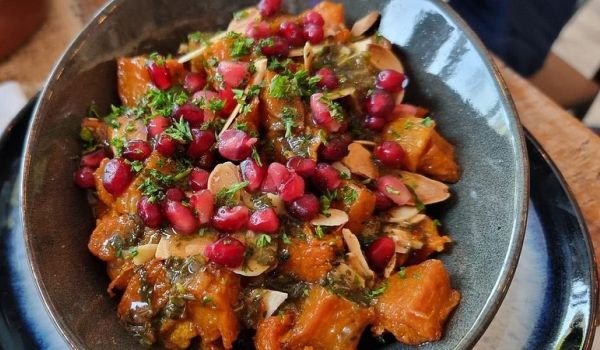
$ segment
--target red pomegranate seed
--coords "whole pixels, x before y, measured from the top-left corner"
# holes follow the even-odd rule
[[[257,138],[250,138],[244,131],[233,129],[229,129],[220,135],[218,148],[221,155],[229,160],[238,161],[242,160],[250,156],[253,145],[257,142]]]
[[[352,137],[348,134],[342,134],[330,137],[330,139],[327,143],[323,145],[319,152],[322,159],[329,162],[334,162],[339,161],[349,154],[348,147],[352,141]]]
[[[290,177],[278,187],[278,192],[280,196],[284,202],[289,202],[294,200],[300,197],[304,194],[305,187],[305,183],[303,178],[299,175],[293,172]]]
[[[391,167],[401,167],[404,163],[406,159],[406,154],[404,150],[397,142],[391,141],[385,141],[376,147],[374,151],[375,156],[380,162],[386,166]]]
[[[190,196],[190,204],[196,213],[197,215],[199,225],[205,225],[210,223],[214,212],[214,195],[208,190],[202,190]]]
[[[73,177],[74,181],[79,187],[84,188],[91,188],[95,187],[95,182],[94,169],[87,167],[83,167],[74,172]]]
[[[99,149],[97,150],[86,154],[81,157],[80,166],[84,167],[88,167],[94,169],[98,168],[102,160],[107,157],[106,151],[103,149]]]
[[[289,159],[287,163],[287,167],[293,170],[301,176],[308,178],[314,174],[316,166],[316,162],[312,159],[308,158],[304,158],[300,156],[296,156]]]
[[[320,163],[316,165],[315,173],[312,177],[312,182],[317,188],[323,192],[327,191],[331,191],[337,189],[341,184],[341,178],[339,172],[332,166],[326,163]]]
[[[250,38],[257,40],[263,39],[268,37],[272,35],[273,31],[269,23],[265,21],[258,22],[252,22],[247,26],[245,35]]]
[[[141,219],[144,225],[151,228],[158,228],[162,225],[163,217],[160,205],[156,203],[151,202],[148,197],[144,196],[140,199],[137,205],[137,211],[138,215]]]
[[[324,19],[321,14],[315,11],[307,11],[304,16],[303,19],[303,23],[306,24],[314,24],[319,26],[323,26],[325,22],[324,23]]]
[[[198,191],[203,190],[207,188],[208,180],[210,173],[206,170],[195,167],[192,170],[189,177],[189,184],[193,191]]]
[[[247,191],[252,192],[260,188],[263,181],[267,173],[267,169],[263,160],[263,166],[259,166],[255,160],[251,158],[248,158],[240,163],[240,168],[243,180],[248,182],[246,189]]]
[[[214,144],[216,139],[214,133],[211,129],[203,130],[197,129],[193,128],[195,129],[191,129],[192,136],[192,140],[188,147],[187,151],[187,155],[195,159],[199,158],[208,152]]]
[[[188,103],[183,105],[176,107],[173,112],[173,117],[176,121],[182,118],[187,121],[188,121],[191,127],[198,127],[202,125],[205,120],[204,113],[200,108],[193,104]]]
[[[387,69],[380,72],[377,77],[376,87],[385,90],[389,92],[397,92],[403,90],[408,85],[408,80],[404,74],[391,69]]]
[[[155,86],[161,90],[167,90],[172,86],[170,72],[164,64],[160,65],[155,62],[150,62],[147,67],[147,69],[153,82]]]
[[[167,219],[175,231],[180,234],[185,235],[195,233],[199,227],[197,218],[194,215],[191,209],[187,207],[180,202],[171,200],[167,200],[164,208],[164,212]]]
[[[390,199],[382,192],[375,190],[374,193],[376,200],[376,202],[375,207],[377,211],[384,211],[389,209],[393,207],[394,206],[394,202]]]
[[[323,127],[330,132],[336,132],[340,130],[341,125],[333,118],[329,109],[327,105],[322,100],[324,95],[321,93],[317,93],[312,95],[310,99],[310,103],[313,119],[317,124]]]
[[[383,271],[395,253],[395,243],[393,239],[384,235],[383,237],[377,238],[369,247],[366,253],[367,258],[370,266],[377,271]]]
[[[244,261],[245,252],[246,248],[242,242],[232,237],[224,237],[206,247],[204,251],[204,254],[207,259],[225,267],[234,268],[241,266]]]
[[[274,234],[278,232],[280,224],[280,221],[274,209],[272,208],[265,209],[256,211],[250,216],[248,224],[248,229],[257,232],[261,232],[270,234]]]
[[[323,67],[314,74],[320,78],[317,86],[323,89],[332,90],[336,90],[339,86],[339,81],[333,70],[327,67]]]
[[[144,160],[149,157],[152,151],[150,146],[148,142],[141,140],[134,140],[127,142],[126,146],[123,152],[123,157],[131,161],[139,160],[138,161]]]
[[[391,95],[383,90],[375,90],[367,99],[367,110],[370,116],[385,118],[389,116],[392,112],[394,108],[394,101]]]
[[[303,34],[303,31],[301,26],[294,22],[286,21],[281,23],[279,30],[280,35],[287,39],[290,45],[295,46],[302,46],[305,42]]]
[[[220,91],[219,92],[219,98],[225,102],[224,106],[220,113],[221,116],[228,116],[232,113],[235,108],[237,104],[237,102],[235,98],[235,95],[231,87],[226,87],[226,88]]]
[[[177,141],[176,141],[169,136],[167,135],[162,135],[159,139],[155,146],[155,148],[162,156],[166,157],[170,157],[174,155],[176,151],[177,147]]]
[[[115,158],[107,162],[103,171],[102,179],[103,185],[110,194],[116,197],[123,193],[127,188],[133,179],[133,174],[130,165],[125,162],[124,160]]]
[[[246,227],[248,220],[249,216],[249,212],[248,208],[244,206],[239,205],[232,207],[227,207],[223,206],[219,208],[215,214],[212,219],[212,225],[218,230],[224,232],[233,232],[241,230]]]
[[[314,194],[308,193],[297,199],[293,201],[286,204],[286,209],[293,217],[302,221],[309,221],[315,218],[319,215],[320,209],[320,203],[318,199]]]
[[[222,61],[218,63],[217,71],[222,77],[225,84],[230,87],[235,88],[239,87],[243,83],[247,80],[249,76],[249,72],[248,70],[249,66],[249,62],[233,61]]]
[[[401,180],[394,176],[387,175],[380,177],[377,181],[377,189],[384,194],[395,203],[400,206],[405,204],[412,198],[412,194]]]
[[[183,86],[188,93],[192,94],[201,90],[206,86],[207,80],[205,72],[190,72],[185,75]]]
[[[365,126],[370,129],[374,131],[380,131],[384,128],[386,123],[386,119],[384,118],[368,116],[365,120]]]
[[[157,116],[150,120],[150,121],[147,127],[148,135],[151,139],[163,133],[170,125],[171,124],[170,119],[162,116]]]
[[[280,11],[282,4],[282,0],[261,0],[258,5],[258,9],[261,16],[266,17],[268,17],[273,15]]]
[[[324,38],[324,31],[323,26],[320,26],[315,24],[309,23],[310,24],[305,24],[303,28],[303,33],[304,39],[314,45],[319,44]]]
[[[284,37],[278,36],[271,36],[261,47],[261,52],[266,56],[271,57],[275,56],[280,57],[287,57],[289,50],[289,42]]]
[[[211,101],[216,101],[220,100],[219,95],[217,92],[206,90],[202,90],[195,93],[192,97],[192,102],[201,106],[204,113],[204,121],[210,121],[214,120],[215,112],[211,110],[207,107]]]
[[[185,194],[181,189],[174,187],[172,187],[167,190],[165,194],[166,199],[168,200],[180,202],[185,198]]]
[[[290,171],[283,165],[276,162],[274,162],[269,165],[266,176],[261,186],[261,191],[265,192],[274,193],[278,191],[279,186],[287,180],[288,180],[291,175]]]

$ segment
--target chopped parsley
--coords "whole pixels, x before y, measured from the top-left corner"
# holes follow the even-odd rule
[[[259,167],[262,167],[263,165],[261,158],[258,152],[256,147],[254,146],[253,145],[251,156]]]
[[[137,247],[133,247],[128,250],[128,253],[131,258],[132,256],[132,258],[137,256],[138,254],[138,249]]]
[[[296,120],[299,116],[296,109],[289,107],[285,106],[284,108],[283,106],[282,112],[280,116],[282,121],[283,121],[285,128],[285,137],[287,138],[292,136],[292,134],[293,128],[298,127]]]
[[[155,63],[160,66],[164,66],[166,62],[165,63],[165,59],[163,56],[156,52],[152,52],[149,56],[149,60]]]
[[[269,95],[275,98],[283,99],[287,99],[299,95],[299,92],[293,84],[288,76],[276,74],[272,79],[269,86]]]
[[[291,244],[291,241],[288,235],[284,232],[281,237],[283,243],[287,245]]]
[[[250,182],[245,181],[233,185],[227,188],[222,188],[216,195],[216,201],[219,206],[225,205],[226,206],[232,206],[236,204],[232,198],[241,190],[247,186]]]
[[[308,73],[305,69],[301,69],[293,74],[287,70],[274,76],[271,81],[269,87],[269,95],[276,98],[283,99],[288,99],[300,96],[311,96],[316,90],[316,85],[320,80],[318,76],[309,77]]]
[[[144,164],[143,162],[138,160],[132,161],[126,160],[126,161],[130,166],[133,172],[138,173],[144,168]]]
[[[316,236],[320,239],[323,239],[325,235],[323,229],[320,225],[316,225],[318,226],[315,226],[315,232]]]
[[[431,127],[433,125],[434,121],[429,117],[425,117],[421,122],[422,125],[426,127]]]
[[[371,290],[369,293],[369,297],[372,299],[376,298],[380,296],[384,293],[387,288],[387,281],[385,282],[383,282],[380,286],[375,289]]]
[[[121,157],[123,150],[125,146],[126,140],[124,136],[119,136],[111,139],[110,144],[115,148],[117,157]]]
[[[350,207],[357,199],[358,198],[358,194],[356,190],[348,186],[344,186],[342,189],[342,197],[344,204],[348,207]]]
[[[436,219],[435,218],[432,222],[433,225],[437,227],[441,227],[442,225],[440,220]]]
[[[272,237],[269,235],[265,234],[261,234],[257,239],[256,242],[256,246],[261,248],[264,247],[268,246],[272,241]]]
[[[415,200],[415,207],[420,211],[424,210],[425,209],[425,205],[424,204],[420,199],[417,194],[414,188],[415,187],[409,186],[411,185],[406,185],[406,186],[413,196]],[[387,191],[387,186],[386,189]]]
[[[327,192],[319,197],[320,207],[321,212],[324,216],[329,217],[330,215],[329,210],[331,206],[331,202],[337,199],[337,192],[331,192],[327,191]]]
[[[179,142],[184,143],[191,142],[193,138],[192,135],[189,124],[185,119],[181,118],[180,120],[175,122],[168,128],[164,132],[164,134]]]
[[[398,276],[403,279],[406,278],[406,268],[404,267],[400,267],[399,271],[398,272]]]
[[[342,106],[339,103],[332,100],[324,95],[320,98],[320,101],[326,105],[330,113],[332,118],[333,118],[337,121],[340,122],[344,119]]]
[[[324,130],[323,129],[319,129],[318,134],[319,138],[323,144],[323,145],[327,145],[328,144],[328,140]]]
[[[172,113],[175,107],[180,106],[186,103],[188,99],[187,93],[181,87],[175,87],[165,91],[154,88],[149,89],[139,102],[139,107],[145,109],[147,114],[155,115],[170,116]]]
[[[230,53],[232,57],[237,58],[249,55],[253,46],[255,42],[254,39],[245,37],[238,33],[232,32],[228,32],[225,38],[234,39],[230,47]]]

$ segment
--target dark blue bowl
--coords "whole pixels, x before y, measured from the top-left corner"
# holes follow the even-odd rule
[[[347,19],[351,23],[375,8],[383,13],[380,32],[395,44],[399,54],[404,58],[411,81],[407,100],[431,109],[442,133],[457,147],[459,162],[464,170],[460,182],[452,186],[455,198],[439,210],[442,219],[455,241],[451,251],[440,255],[450,272],[454,287],[462,292],[462,301],[448,323],[443,340],[422,347],[442,349],[470,347],[477,341],[493,317],[505,294],[516,266],[525,230],[528,192],[528,165],[522,130],[506,88],[482,45],[466,25],[442,1],[424,0],[346,0]],[[59,329],[73,348],[121,349],[138,347],[137,342],[120,326],[114,311],[116,302],[105,293],[107,282],[103,264],[87,252],[86,243],[95,224],[83,193],[72,184],[72,173],[78,165],[72,160],[80,150],[78,139],[79,123],[93,100],[101,107],[117,102],[115,57],[153,51],[174,51],[189,31],[225,29],[234,11],[252,5],[256,1],[117,0],[103,9],[77,38],[57,65],[41,95],[29,133],[23,168],[22,203],[25,232],[31,265],[43,299]],[[297,12],[311,5],[308,1],[290,1],[284,1],[289,12]],[[402,348],[397,344],[377,344],[379,348]]]

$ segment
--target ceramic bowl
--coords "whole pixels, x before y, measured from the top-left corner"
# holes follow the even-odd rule
[[[505,86],[482,45],[461,19],[439,0],[346,0],[346,16],[350,24],[371,10],[380,10],[383,15],[379,31],[394,43],[405,63],[411,81],[406,100],[429,107],[442,133],[456,146],[463,173],[460,182],[452,186],[453,200],[437,210],[454,241],[450,251],[440,255],[451,275],[453,286],[462,293],[462,302],[448,321],[442,340],[421,347],[425,349],[468,348],[476,342],[495,314],[508,287],[518,259],[525,228],[528,187],[528,167],[522,130]],[[80,122],[92,102],[104,107],[117,102],[115,57],[156,51],[174,52],[190,31],[210,31],[225,28],[233,12],[254,4],[254,0],[223,1],[156,0],[115,0],[107,5],[80,34],[58,63],[42,92],[28,136],[23,166],[22,205],[25,232],[30,262],[43,299],[58,328],[74,349],[132,349],[140,347],[118,321],[115,311],[116,299],[111,299],[106,292],[108,281],[103,263],[89,253],[86,245],[95,223],[84,193],[72,183],[72,174],[77,165],[74,159],[80,151],[78,132]],[[313,5],[310,1],[286,0],[283,6],[294,14]],[[368,348],[405,348],[398,344],[372,343]]]

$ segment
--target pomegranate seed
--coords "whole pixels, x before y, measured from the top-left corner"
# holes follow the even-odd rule
[[[345,157],[349,152],[348,147],[352,141],[352,137],[348,134],[343,134],[336,137],[331,137],[327,144],[324,144],[320,150],[320,154],[321,158],[329,162],[333,162],[338,161]]]
[[[391,69],[387,69],[380,72],[377,77],[376,87],[385,90],[389,92],[397,92],[403,90],[408,85],[408,80],[404,74]]]
[[[170,125],[171,124],[170,119],[162,116],[157,116],[150,120],[150,121],[147,127],[148,135],[151,139],[163,133]]]
[[[394,176],[388,175],[380,177],[377,181],[377,189],[386,195],[390,199],[395,203],[400,206],[405,204],[412,198],[412,194],[401,180]]]
[[[248,229],[257,232],[262,232],[270,234],[274,234],[278,232],[280,224],[280,221],[274,209],[272,208],[265,209],[256,211],[250,216],[248,224]]]
[[[103,149],[99,149],[97,150],[86,154],[81,157],[80,165],[83,167],[88,167],[94,169],[98,168],[101,162],[107,155],[105,150]]]
[[[150,156],[152,150],[148,142],[141,140],[133,140],[128,142],[123,152],[123,157],[129,160],[133,161],[137,160],[139,161],[144,160]]]
[[[326,163],[320,163],[316,165],[315,173],[312,177],[312,182],[317,188],[323,192],[327,191],[331,191],[337,189],[341,184],[341,178],[339,172],[332,166]]]
[[[385,118],[389,116],[392,112],[394,108],[394,101],[391,95],[383,90],[375,90],[367,99],[367,110],[370,116]]]
[[[261,16],[266,17],[268,17],[273,15],[280,11],[282,4],[282,0],[261,0],[258,5],[258,9]]]
[[[315,218],[319,215],[320,209],[320,203],[317,197],[313,194],[308,193],[297,199],[293,201],[286,204],[287,211],[295,218],[304,221],[309,221]]]
[[[201,225],[205,225],[211,222],[212,217],[214,212],[214,197],[212,193],[208,190],[202,190],[190,196],[190,204],[196,213],[198,218],[198,223]]]
[[[397,142],[391,141],[385,141],[376,147],[374,151],[374,155],[380,162],[386,166],[391,167],[401,167],[406,159],[406,154],[404,150]]]
[[[246,248],[242,242],[232,237],[224,237],[206,247],[204,251],[205,257],[209,260],[229,268],[237,268],[243,264]]]
[[[102,179],[103,185],[110,194],[116,197],[123,193],[127,188],[133,179],[133,174],[130,165],[125,162],[124,160],[115,158],[107,162],[103,171]]]
[[[197,219],[194,215],[191,209],[185,206],[180,202],[171,200],[167,200],[167,201],[164,207],[164,212],[167,219],[175,231],[180,234],[184,235],[191,234],[197,231],[199,227]]]
[[[210,121],[214,120],[215,114],[213,111],[206,107],[209,103],[214,100],[220,100],[219,95],[217,92],[206,90],[202,90],[195,93],[192,97],[192,102],[201,106],[204,113],[204,121]]]
[[[84,188],[91,188],[95,187],[95,182],[94,169],[87,167],[83,167],[74,172],[73,177],[74,181],[79,187]]]
[[[246,189],[247,191],[252,192],[260,188],[263,181],[267,173],[267,170],[265,166],[259,166],[255,160],[251,158],[248,158],[240,163],[240,168],[243,180],[248,182]]]
[[[207,188],[208,180],[210,173],[206,170],[195,167],[192,170],[190,174],[189,183],[193,191],[198,191],[203,190]]]
[[[190,72],[185,75],[183,86],[188,93],[192,94],[201,90],[206,86],[207,80],[206,75],[203,71],[202,73],[198,72]]]
[[[323,126],[327,131],[332,132],[338,132],[341,126],[340,123],[335,120],[332,116],[330,111],[328,107],[322,100],[324,95],[321,93],[317,93],[312,95],[310,99],[310,103],[313,119],[317,124]]]
[[[310,177],[314,174],[316,166],[316,162],[312,159],[308,158],[304,158],[299,156],[296,156],[289,159],[287,163],[287,167],[293,170],[300,175],[306,178]]]
[[[323,89],[332,90],[336,90],[339,86],[339,80],[331,68],[323,67],[314,74],[320,78],[317,86]]]
[[[289,202],[294,200],[300,197],[304,194],[305,187],[305,183],[303,178],[299,174],[292,173],[290,177],[283,183],[278,187],[278,192],[280,196],[284,202]]]
[[[215,214],[212,219],[212,225],[218,230],[224,232],[233,232],[241,230],[246,227],[248,220],[249,216],[249,212],[248,208],[244,206],[239,205],[230,208],[225,206],[220,207]]]
[[[267,172],[267,175],[264,180],[262,184],[261,189],[263,192],[276,193],[278,189],[281,184],[288,180],[291,175],[290,171],[283,165],[276,162],[274,162],[269,165]]]
[[[220,115],[224,116],[228,116],[232,113],[235,108],[237,104],[237,102],[235,98],[235,95],[231,87],[226,87],[226,88],[220,91],[219,92],[219,98],[225,102],[223,109],[220,111]]]
[[[365,126],[370,129],[374,131],[380,131],[384,128],[386,123],[386,119],[384,118],[368,116],[365,121]]]
[[[288,41],[290,45],[295,46],[302,46],[305,42],[303,34],[303,31],[301,26],[294,22],[286,21],[281,23],[279,30],[280,35],[282,35]]]
[[[369,247],[366,253],[367,258],[370,266],[377,271],[383,271],[395,253],[395,243],[393,239],[384,235],[383,237],[377,238]]]
[[[250,156],[253,145],[257,142],[257,138],[250,138],[244,131],[233,129],[229,129],[220,135],[218,150],[221,155],[229,160],[238,161],[242,160]]]
[[[151,228],[158,228],[162,225],[163,217],[159,203],[154,203],[150,201],[148,197],[144,196],[140,200],[137,205],[137,211],[138,215],[141,219],[144,225]]]
[[[191,127],[198,127],[202,125],[205,120],[204,113],[200,108],[195,105],[190,103],[186,103],[186,104],[176,107],[173,112],[173,118],[177,120],[182,118],[188,121]]]
[[[176,151],[177,146],[177,142],[169,136],[167,135],[162,135],[159,139],[155,146],[155,148],[159,153],[165,157],[170,157],[174,155]]]
[[[187,155],[195,159],[199,158],[208,152],[215,143],[215,137],[214,132],[210,129],[205,130],[195,129],[191,129],[192,136],[192,140],[188,147],[187,151]]]
[[[257,23],[255,22],[250,23],[246,29],[246,36],[255,40],[265,39],[273,34],[270,24],[265,21],[261,21]]]
[[[394,206],[394,202],[386,196],[383,192],[377,191],[374,192],[374,193],[376,200],[375,207],[377,211],[384,211],[389,209],[393,207]]]
[[[323,26],[319,26],[319,25],[308,23],[310,24],[305,24],[303,28],[303,33],[304,39],[314,45],[319,44],[324,38],[324,33]]]
[[[308,24],[312,24],[320,26],[323,26],[325,22],[321,14],[315,11],[307,11],[304,16],[303,18],[303,22],[305,25]]]
[[[185,194],[181,189],[174,187],[172,187],[167,190],[165,194],[166,199],[168,200],[180,202],[185,198]]]
[[[225,84],[230,87],[236,88],[243,84],[247,80],[249,76],[249,72],[248,70],[249,66],[249,62],[229,61],[222,61],[218,63],[217,71],[222,77]]]
[[[165,65],[160,65],[155,62],[150,62],[147,67],[147,69],[154,84],[157,87],[161,90],[167,90],[172,86],[170,73]]]
[[[280,57],[287,57],[289,50],[289,42],[284,37],[278,36],[273,36],[268,39],[268,44],[261,45],[261,52],[266,56],[271,57],[275,56]]]

